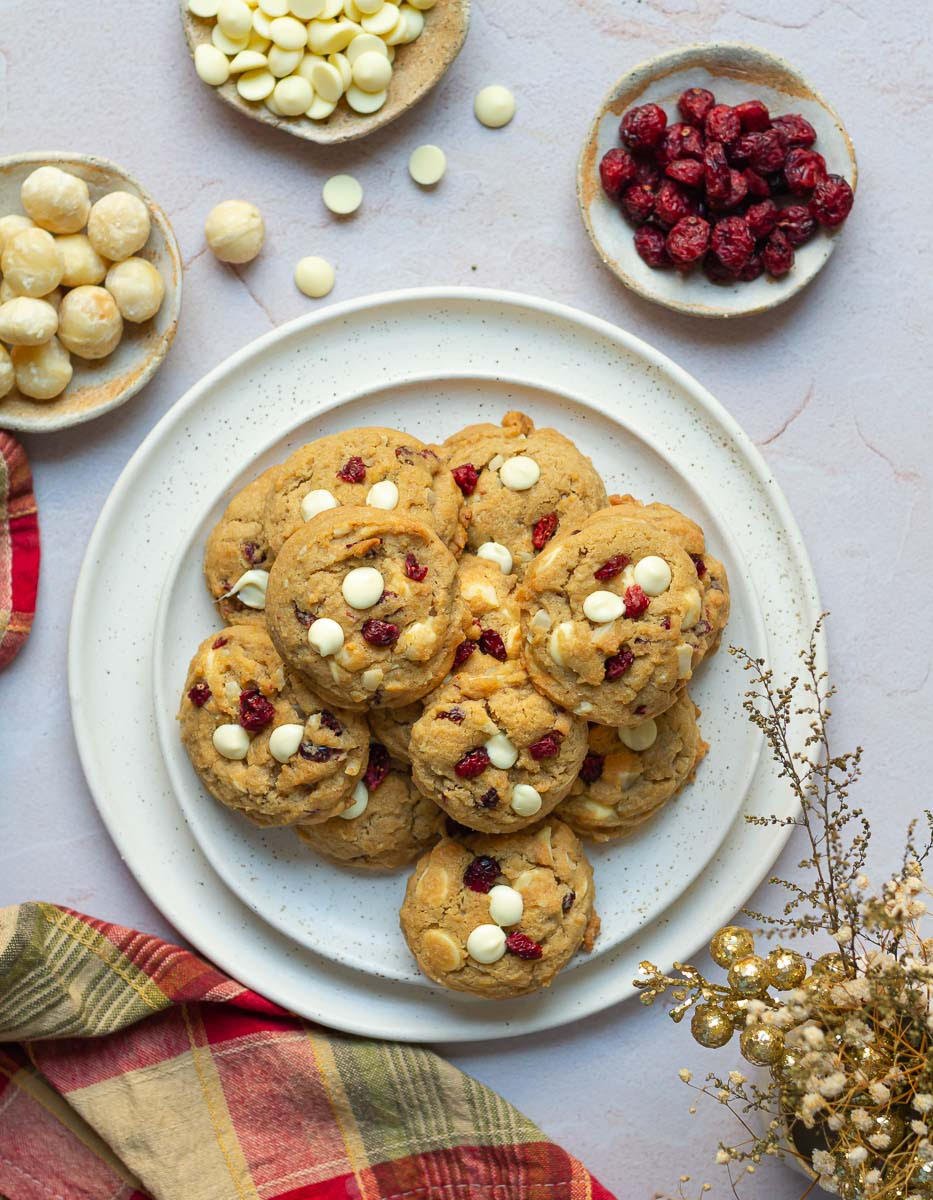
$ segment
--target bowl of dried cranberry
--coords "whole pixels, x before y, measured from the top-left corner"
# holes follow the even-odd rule
[[[686,314],[722,318],[758,313],[781,304],[806,286],[828,260],[853,201],[858,172],[854,150],[837,112],[788,63],[764,50],[734,42],[681,48],[635,67],[612,87],[590,129],[578,166],[578,197],[585,226],[601,258],[623,283],[643,297]]]

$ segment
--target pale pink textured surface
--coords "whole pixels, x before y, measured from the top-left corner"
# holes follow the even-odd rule
[[[295,260],[321,254],[337,265],[336,300],[395,287],[432,284],[497,286],[554,297],[616,322],[669,353],[724,401],[764,451],[803,528],[828,609],[840,745],[862,739],[867,749],[860,800],[876,820],[877,873],[899,855],[902,828],[924,803],[933,690],[929,675],[933,636],[925,614],[931,583],[929,336],[918,305],[929,302],[929,239],[923,228],[930,129],[923,0],[743,0],[474,0],[473,28],[460,59],[430,98],[376,140],[325,151],[244,120],[217,102],[192,74],[172,0],[4,0],[0,28],[0,139],[5,153],[56,148],[110,156],[149,187],[173,220],[187,265],[185,308],[175,347],[158,378],[127,407],[72,432],[26,440],[35,473],[44,533],[43,598],[31,642],[0,680],[0,905],[35,897],[59,901],[109,919],[169,933],[122,866],[97,817],[70,738],[64,659],[69,606],[84,546],[109,488],[146,432],[194,380],[248,340],[309,308],[290,280]],[[632,298],[598,265],[577,215],[573,178],[578,147],[604,90],[631,64],[680,43],[719,38],[756,42],[788,58],[838,107],[856,144],[861,170],[858,203],[839,248],[810,290],[777,312],[724,327],[679,317]],[[723,1109],[709,1102],[691,1119],[677,1067],[728,1069],[733,1059],[702,1052],[663,1016],[628,1004],[572,1028],[507,1044],[452,1051],[450,1056],[521,1107],[627,1200],[675,1192],[679,1173],[714,1182],[713,1197],[729,1194],[712,1158],[718,1139],[737,1133]],[[261,260],[236,272],[219,266],[203,248],[203,219],[212,204],[237,195],[261,205],[270,234]],[[518,94],[518,116],[504,131],[485,131],[471,116],[474,91],[489,82],[504,82]],[[322,181],[339,170],[358,174],[367,194],[357,218],[338,224],[319,202]],[[408,153],[426,140],[445,147],[450,173],[434,193],[419,192],[406,175]],[[762,1200],[796,1200],[802,1190],[788,1169],[763,1166],[743,1194]],[[792,842],[780,865],[789,873],[803,850]]]

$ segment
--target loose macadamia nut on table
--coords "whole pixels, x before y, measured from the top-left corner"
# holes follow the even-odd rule
[[[124,320],[134,323],[140,323],[150,319],[159,311],[164,296],[165,288],[161,273],[147,260],[133,257],[111,267],[106,276],[105,286],[113,297]]]
[[[12,389],[15,385],[15,371],[12,360],[6,348],[0,345],[0,398],[6,396]]]
[[[59,314],[59,336],[62,343],[69,351],[84,359],[96,360],[108,356],[119,343],[123,330],[123,321],[115,300],[106,289],[94,286],[81,286],[67,293],[62,302]]]
[[[4,278],[18,295],[40,298],[55,289],[61,282],[64,266],[63,257],[54,238],[47,231],[37,228],[29,228],[16,233],[7,240],[0,261]]]
[[[86,234],[81,232],[57,238],[56,243],[62,255],[64,268],[61,283],[66,287],[101,284],[107,272],[108,264],[95,250]]]
[[[8,301],[0,306],[0,340],[8,345],[24,345],[29,346],[40,345],[46,342],[56,333],[59,321],[56,309],[44,300],[27,297],[18,297]]]
[[[104,196],[92,206],[87,225],[87,233],[93,247],[101,256],[113,262],[124,260],[137,253],[147,242],[150,232],[150,218],[148,208],[140,198],[124,191],[114,191]]]
[[[88,185],[83,179],[53,166],[43,166],[32,172],[22,184],[21,193],[22,206],[30,218],[40,227],[54,234],[72,234],[83,230],[87,222],[91,206]]]
[[[11,353],[17,388],[24,396],[38,400],[51,400],[61,394],[71,381],[73,370],[68,352],[55,336],[41,346],[15,346]]]
[[[256,205],[240,200],[229,200],[216,205],[208,215],[205,226],[205,233],[208,246],[220,261],[235,264],[241,264],[252,261],[262,249],[265,233],[263,217]]]

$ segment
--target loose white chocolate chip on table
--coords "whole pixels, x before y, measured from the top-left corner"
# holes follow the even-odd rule
[[[510,802],[511,807],[519,816],[532,816],[539,812],[542,806],[542,800],[538,791],[530,785],[524,784],[517,784],[512,790]]]
[[[134,257],[112,266],[106,275],[105,286],[114,298],[124,320],[134,323],[141,323],[150,319],[159,311],[164,297],[165,287],[161,274],[150,261]]]
[[[686,592],[685,596],[684,609],[681,621],[681,630],[687,630],[693,627],[699,619],[702,605],[701,599],[698,589],[692,588]]]
[[[315,256],[308,256],[301,259],[295,269],[295,281],[296,285],[302,293],[311,298],[321,298],[329,294],[335,284],[335,274],[333,266],[325,259]]]
[[[308,643],[324,658],[335,654],[343,648],[344,642],[344,635],[343,630],[339,623],[327,617],[314,620],[308,630]]]
[[[397,507],[399,500],[399,490],[396,484],[390,480],[382,480],[373,485],[369,490],[366,499],[366,505],[389,511],[393,510]]]
[[[325,206],[336,215],[348,215],[356,211],[362,202],[363,192],[361,185],[354,177],[347,175],[336,175],[326,181],[322,190],[322,195]]]
[[[392,77],[393,69],[386,56],[376,51],[369,51],[358,56],[352,65],[352,81],[362,90],[368,93],[375,93],[386,89]]]
[[[384,579],[379,571],[372,567],[359,567],[351,570],[344,578],[341,586],[342,594],[348,605],[357,610],[366,610],[379,602],[384,590]]]
[[[515,765],[518,758],[518,751],[505,734],[497,733],[484,744],[490,761],[494,767],[504,770],[508,770]]]
[[[339,503],[330,491],[326,489],[316,489],[307,493],[301,502],[300,507],[302,517],[306,522],[322,512],[338,507]]]
[[[687,679],[691,677],[692,673],[693,648],[687,643],[683,643],[678,646],[676,651],[678,662],[678,679]]]
[[[226,55],[212,43],[200,43],[195,50],[194,59],[196,71],[201,80],[211,86],[218,87],[227,82],[231,73],[231,65]]]
[[[16,384],[15,371],[12,360],[9,353],[5,347],[0,344],[0,398],[6,396]]]
[[[446,172],[446,157],[443,150],[436,145],[426,144],[415,149],[409,159],[409,172],[413,180],[421,186],[432,186],[439,182]]]
[[[27,229],[36,228],[35,223],[29,218],[19,214],[10,214],[0,218],[0,254],[1,256],[8,240],[17,233]]]
[[[103,257],[113,262],[126,259],[137,253],[148,241],[151,226],[149,211],[146,205],[140,198],[125,191],[114,191],[102,197],[91,207],[87,227],[87,234],[95,250]]]
[[[28,217],[43,229],[55,234],[72,234],[84,229],[91,208],[88,185],[85,180],[51,165],[39,167],[28,176],[21,186],[21,203]]]
[[[345,94],[348,106],[359,114],[367,115],[377,111],[385,104],[388,96],[388,90],[376,92],[366,92],[354,84],[349,87]]]
[[[224,598],[235,596],[245,605],[249,608],[257,610],[265,610],[269,573],[260,569],[254,568],[245,572],[234,584]]]
[[[514,116],[516,107],[515,97],[508,89],[500,85],[490,85],[478,91],[474,103],[474,112],[478,120],[484,125],[490,128],[500,128],[509,123]]]
[[[503,574],[507,575],[511,573],[513,568],[513,558],[508,548],[497,542],[488,542],[481,545],[476,552],[477,557],[491,561],[498,565]]]
[[[369,801],[369,793],[365,784],[361,781],[356,784],[352,796],[352,805],[338,815],[338,816],[345,820],[351,820],[360,816],[366,811]]]
[[[238,724],[225,724],[217,727],[212,735],[212,742],[215,749],[222,757],[231,760],[241,760],[245,758],[249,750],[250,744],[250,738],[246,730]]]
[[[637,562],[634,567],[634,580],[648,596],[652,597],[660,595],[668,589],[672,580],[671,568],[663,558],[655,555],[649,555]]]
[[[264,221],[258,208],[249,202],[238,200],[229,200],[216,205],[208,215],[205,226],[205,234],[210,249],[220,261],[235,264],[241,264],[254,260],[262,248],[265,234]]]
[[[33,227],[14,234],[6,240],[0,264],[4,278],[17,294],[40,299],[60,285],[64,266],[61,253],[53,236],[45,230]]]
[[[44,300],[26,297],[17,297],[0,305],[0,340],[8,345],[35,346],[44,344],[56,333],[58,326],[58,315],[54,307]]]
[[[655,743],[658,734],[657,723],[651,717],[637,725],[618,729],[618,738],[625,746],[634,751],[640,752],[649,748]]]
[[[296,723],[289,723],[276,727],[272,732],[269,738],[269,750],[272,756],[280,763],[285,763],[297,752],[304,736],[304,726]]]
[[[492,887],[489,892],[489,913],[495,923],[501,927],[513,926],[521,921],[524,910],[524,901],[521,893],[510,886],[499,884]]]
[[[506,936],[503,931],[498,925],[490,924],[483,924],[476,927],[469,935],[466,943],[468,954],[476,961],[485,965],[491,965],[502,958],[506,950]]]
[[[540,468],[534,460],[524,455],[519,455],[505,461],[499,469],[499,478],[503,485],[511,491],[525,491],[534,486],[540,478]]]
[[[606,590],[598,590],[588,595],[583,602],[583,610],[586,617],[591,621],[597,624],[610,622],[622,616],[625,610],[625,602],[620,596],[613,592]]]
[[[73,373],[69,353],[54,335],[50,340],[39,346],[15,346],[10,353],[15,371],[16,386],[23,395],[35,400],[51,400],[61,394],[71,381]]]
[[[66,293],[62,301],[59,312],[58,336],[63,345],[72,353],[84,359],[93,360],[104,358],[114,350],[122,337],[123,329],[123,320],[115,301],[106,289],[95,286],[80,286]]]
[[[102,283],[106,275],[109,264],[97,253],[86,234],[76,233],[56,238],[56,243],[62,256],[63,270],[61,285],[69,288],[85,285],[94,285]]]

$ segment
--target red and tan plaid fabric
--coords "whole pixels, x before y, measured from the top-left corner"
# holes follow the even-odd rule
[[[29,466],[23,448],[9,435],[0,430],[0,669],[7,665],[20,650],[29,633],[35,611],[39,571],[40,551],[37,510]]]
[[[0,1106],[0,1196],[12,1200],[372,1200],[614,1200],[581,1165],[500,1097],[425,1049],[333,1034],[302,1021],[226,977],[194,954],[161,940],[50,905],[36,903],[0,910]]]

